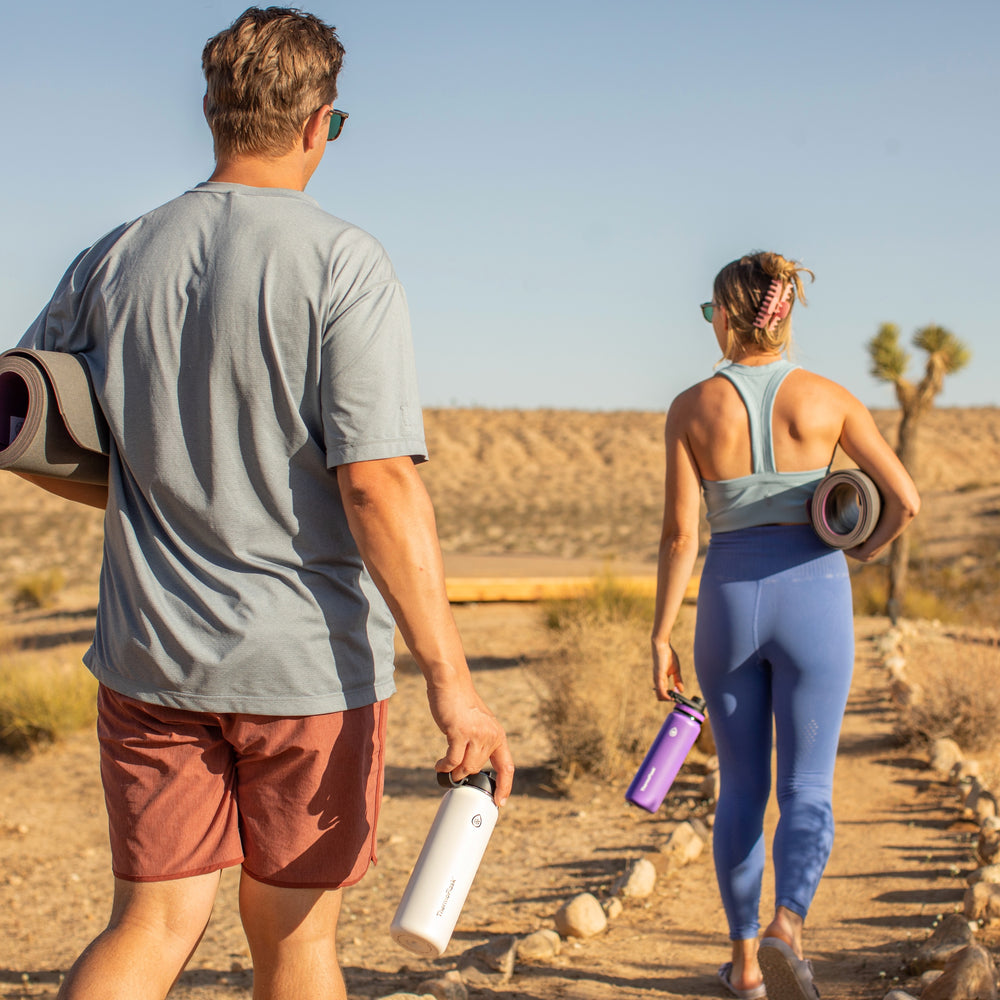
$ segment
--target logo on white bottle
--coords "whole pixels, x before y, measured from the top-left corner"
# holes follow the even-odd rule
[[[471,822],[473,827],[477,828],[481,827],[483,820],[481,814],[475,814],[472,818]]]
[[[443,900],[440,908],[435,915],[439,918],[443,916],[447,907],[456,883],[456,881],[453,877],[447,885]]]

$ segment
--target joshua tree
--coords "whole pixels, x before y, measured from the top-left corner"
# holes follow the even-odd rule
[[[905,467],[916,479],[916,432],[920,418],[933,407],[934,399],[942,389],[945,376],[957,372],[967,364],[971,355],[966,346],[946,328],[930,324],[916,331],[911,343],[927,353],[925,374],[916,385],[903,377],[909,362],[909,354],[899,345],[899,327],[891,323],[883,323],[868,345],[872,363],[871,374],[879,379],[893,384],[901,412],[896,452]],[[905,591],[909,552],[909,534],[905,532],[893,542],[890,551],[889,580],[887,612],[894,624],[899,616]]]

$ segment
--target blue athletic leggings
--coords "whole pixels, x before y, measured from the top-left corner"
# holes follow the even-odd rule
[[[759,928],[759,904],[765,857],[763,821],[771,783],[772,715],[777,753],[776,776],[780,817],[773,844],[776,903],[806,917],[833,843],[832,782],[838,740],[853,670],[854,640],[851,592],[845,556],[822,543],[809,525],[753,527],[712,535],[700,584],[694,654],[696,672],[706,703],[719,758],[721,787],[713,831],[715,866],[732,940],[756,938]]]

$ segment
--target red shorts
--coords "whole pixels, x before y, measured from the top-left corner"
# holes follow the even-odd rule
[[[119,878],[137,882],[170,880],[204,874],[242,863],[246,873],[258,881],[281,887],[336,889],[359,881],[375,858],[376,828],[383,784],[387,702],[319,716],[283,717],[190,711],[135,701],[101,685],[98,697],[98,726],[102,776],[109,817],[113,872]]]

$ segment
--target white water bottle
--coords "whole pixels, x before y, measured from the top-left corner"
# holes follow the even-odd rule
[[[390,926],[391,937],[397,944],[423,957],[439,957],[446,949],[474,879],[498,817],[498,809],[494,801],[495,781],[488,772],[478,772],[455,783],[449,774],[438,773],[438,783],[449,789],[443,798]]]

